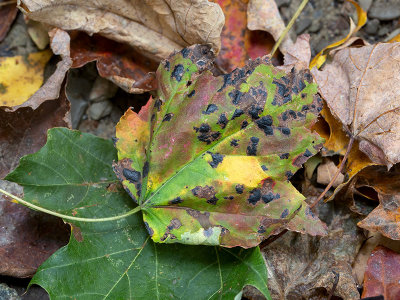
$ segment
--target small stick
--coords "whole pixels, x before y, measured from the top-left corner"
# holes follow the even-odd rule
[[[278,40],[275,44],[271,52],[271,57],[273,56],[285,37],[290,30],[296,20],[308,2],[308,0],[303,0],[297,10],[288,24],[285,29],[280,36]]]
[[[311,208],[315,207],[321,199],[322,199],[332,186],[334,182],[343,169],[344,167],[350,152],[355,139],[353,138],[355,137],[351,137],[345,154],[342,160],[338,169],[334,176],[328,185],[325,189],[320,195],[317,199],[310,207]]]

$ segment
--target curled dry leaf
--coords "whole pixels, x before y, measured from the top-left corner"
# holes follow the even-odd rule
[[[219,6],[206,0],[185,1],[167,0],[133,0],[128,2],[123,0],[95,0],[86,1],[83,6],[82,1],[74,0],[63,0],[55,2],[50,2],[46,0],[18,0],[20,9],[31,19],[52,25],[65,30],[80,30],[92,34],[97,33],[113,40],[126,43],[134,47],[143,54],[157,61],[167,57],[172,52],[193,44],[210,44],[214,52],[218,54],[220,47],[220,36],[224,21],[224,14]]]
[[[400,240],[400,222],[398,221],[400,218],[400,169],[399,165],[395,165],[389,172],[383,167],[378,167],[373,169],[368,168],[359,173],[357,183],[358,186],[365,186],[373,188],[377,192],[380,204],[362,221],[357,225],[363,228],[373,231],[379,231],[381,234],[394,240]]]
[[[317,182],[321,184],[328,185],[331,181],[336,173],[338,169],[338,168],[334,163],[332,160],[328,160],[318,166],[317,173]],[[344,179],[344,175],[340,173],[334,181],[332,186],[336,188],[336,187],[342,183]]]
[[[77,68],[81,67],[87,63],[92,61],[96,61],[97,68],[100,76],[108,79],[129,93],[143,93],[143,92],[156,89],[156,85],[155,76],[152,72],[156,70],[158,64],[152,60],[145,57],[136,51],[130,46],[110,40],[104,37],[97,35],[90,37],[85,33],[81,32],[71,32],[71,50],[72,68]]]
[[[269,32],[273,37],[277,41],[285,29],[285,25],[280,15],[280,13],[276,4],[275,1],[255,0],[250,0],[248,5],[247,12],[248,21],[247,25],[248,29],[253,30],[261,30]],[[293,43],[287,35],[283,40],[280,46],[282,53],[286,54],[287,50],[292,47]]]
[[[352,274],[352,264],[364,238],[361,230],[356,227],[357,218],[344,207],[335,206],[335,202],[330,202],[319,210],[319,216],[328,223],[329,233],[324,237],[312,237],[295,233],[288,233],[264,248],[263,252],[269,272],[268,286],[273,299],[285,299],[289,300],[306,299],[326,299],[335,282],[335,272],[340,277],[334,295],[339,296],[346,300],[359,299],[359,294],[357,290],[357,285]]]
[[[399,84],[400,80],[400,42],[391,44],[379,44],[357,48],[348,48],[338,51],[335,55],[332,62],[321,71],[314,68],[312,72],[319,87],[320,92],[334,116],[340,121],[346,132],[359,142],[359,149],[365,153],[374,163],[386,165],[389,169],[393,164],[400,162],[400,120],[399,116],[400,108],[398,101],[400,94]]]
[[[157,72],[157,80],[159,85],[157,98],[152,101],[137,114],[129,109],[117,126],[117,146],[119,158],[115,171],[132,198],[142,207],[143,216],[154,241],[166,243],[206,244],[249,247],[255,246],[270,235],[278,233],[285,228],[314,235],[325,234],[326,227],[312,214],[303,197],[288,181],[307,159],[315,154],[320,148],[322,140],[310,130],[322,105],[321,99],[315,94],[316,88],[308,69],[294,69],[288,74],[274,68],[266,56],[250,62],[244,67],[225,75],[216,77],[207,68],[213,63],[213,55],[206,46],[195,46],[183,50],[162,63]]]
[[[390,250],[382,246],[378,246],[372,253],[368,261],[368,264],[364,279],[364,288],[362,298],[366,297],[383,296],[385,300],[395,300],[400,299],[400,254]]]

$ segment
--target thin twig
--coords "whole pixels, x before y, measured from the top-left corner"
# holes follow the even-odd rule
[[[328,185],[325,189],[320,195],[317,199],[310,207],[311,208],[315,207],[319,202],[322,199],[332,186],[336,179],[343,169],[344,167],[350,152],[355,139],[353,138],[355,137],[351,137],[345,154],[343,158],[337,171],[332,179]]]
[[[285,233],[289,231],[286,229],[284,230],[278,234],[270,237],[265,240],[259,245],[260,249],[261,250],[262,250],[270,244],[285,234]]]
[[[335,277],[333,286],[330,292],[327,300],[330,300],[332,297],[337,287],[339,280],[339,276],[341,276],[337,272],[332,270],[333,274],[334,272]]]
[[[296,20],[308,2],[308,0],[303,0],[297,10],[288,24],[285,29],[280,36],[278,40],[275,44],[271,52],[271,56],[273,56],[285,37],[290,30]]]

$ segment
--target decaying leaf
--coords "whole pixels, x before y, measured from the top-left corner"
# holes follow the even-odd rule
[[[119,43],[98,35],[90,37],[86,34],[81,32],[71,32],[71,50],[72,68],[77,68],[81,67],[87,63],[92,61],[96,61],[97,68],[100,76],[108,79],[129,93],[144,93],[142,92],[156,89],[156,85],[154,73],[148,73],[155,71],[158,64],[142,55],[126,44]]]
[[[368,264],[364,279],[364,288],[362,298],[366,297],[383,296],[385,300],[395,300],[400,299],[400,254],[390,250],[382,246],[378,246],[372,253],[370,259],[368,260]]]
[[[281,17],[277,6],[275,1],[256,0],[249,0],[247,11],[248,21],[247,27],[251,30],[262,30],[268,32],[273,36],[275,41],[277,41],[283,32],[286,27]],[[283,40],[280,46],[282,53],[286,54],[287,50],[293,46],[293,43],[287,35]]]
[[[358,225],[363,228],[373,231],[378,231],[385,236],[395,240],[400,240],[400,171],[399,165],[395,165],[389,172],[383,167],[378,167],[373,169],[368,168],[359,173],[357,182],[358,186],[366,186],[372,188],[377,192],[380,204],[362,221]]]
[[[11,107],[19,105],[26,101],[40,88],[43,83],[43,75],[45,66],[51,57],[52,54],[50,50],[43,51],[29,54],[28,57],[19,56],[11,57],[0,57],[0,106],[7,106]]]
[[[400,107],[397,100],[400,96],[400,91],[398,84],[400,77],[400,42],[391,44],[379,44],[357,48],[348,48],[338,51],[330,64],[326,65],[323,71],[318,71],[315,67],[313,73],[321,94],[326,101],[332,113],[342,124],[346,132],[358,140],[360,149],[376,164],[385,164],[389,168],[394,164],[400,161],[400,120],[399,115]]]
[[[295,233],[288,233],[264,248],[263,252],[269,272],[268,286],[273,299],[285,299],[289,300],[306,299],[326,299],[334,284],[336,273],[339,280],[334,295],[339,296],[346,300],[359,299],[359,294],[357,290],[357,284],[352,274],[352,264],[364,238],[361,230],[356,227],[357,217],[345,208],[337,206],[333,201],[323,206],[319,212],[319,216],[329,224],[329,234],[325,237],[312,237]]]
[[[224,14],[219,6],[206,0],[185,1],[167,0],[162,1],[148,0],[133,0],[128,2],[123,0],[106,0],[86,1],[84,5],[81,1],[60,0],[55,3],[44,0],[19,0],[19,7],[29,18],[67,30],[80,30],[92,34],[97,33],[113,40],[129,44],[145,55],[157,61],[166,58],[169,54],[186,46],[194,44],[210,44],[214,52],[218,54],[220,47],[220,36],[224,21]]]
[[[124,299],[234,299],[246,284],[255,286],[269,299],[269,294],[266,286],[267,270],[259,249],[227,249],[215,247],[195,247],[180,245],[163,245],[152,243],[139,213],[120,220],[99,223],[75,222],[69,244],[58,251],[43,264],[34,277],[30,284],[38,284],[45,288],[53,299],[65,298],[78,299],[86,298]],[[108,217],[125,213],[136,206],[124,190],[112,170],[112,162],[117,159],[117,152],[110,141],[87,134],[62,128],[54,128],[49,131],[46,145],[39,152],[24,157],[16,170],[7,176],[7,179],[24,186],[25,199],[48,209],[71,215],[89,218],[97,218]]]
[[[334,163],[333,161],[329,160],[328,160],[319,165],[317,171],[317,181],[319,184],[328,185],[332,180],[338,169],[338,168]],[[336,178],[332,186],[336,188],[336,187],[342,183],[344,179],[344,175],[340,173]]]
[[[8,5],[0,6],[0,21],[1,19],[0,28],[0,42],[5,38],[13,22],[17,15],[18,10],[15,3],[9,3]],[[0,3],[4,2],[3,0]]]
[[[221,6],[225,16],[225,24],[222,30],[221,37],[221,50],[215,61],[221,70],[228,72],[232,72],[236,67],[243,67],[249,59],[254,59],[258,57],[263,56],[270,52],[274,43],[273,38],[267,32],[259,30],[252,31],[247,29],[247,14],[248,0],[212,0]]]
[[[194,46],[175,54],[161,64],[157,72],[158,96],[137,114],[130,110],[125,113],[117,127],[118,162],[115,166],[116,173],[131,196],[142,208],[143,216],[153,240],[164,243],[209,244],[214,245],[252,247],[260,243],[264,238],[285,228],[314,235],[325,234],[325,227],[312,213],[304,201],[304,197],[288,181],[305,161],[320,149],[322,140],[310,130],[323,103],[315,94],[316,88],[308,69],[294,69],[287,74],[272,67],[267,56],[250,62],[247,66],[222,76],[215,77],[207,68],[213,62],[213,57],[207,46]]]

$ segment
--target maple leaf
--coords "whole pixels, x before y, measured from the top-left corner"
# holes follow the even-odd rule
[[[369,297],[374,298],[374,296],[383,296],[385,300],[395,300],[400,298],[400,254],[382,246],[378,246],[371,254],[368,263],[364,279],[364,289],[362,295],[363,298]]]
[[[345,48],[336,53],[332,62],[321,71],[314,68],[312,72],[319,87],[319,91],[325,100],[334,117],[341,122],[346,133],[359,142],[359,149],[367,155],[375,164],[384,164],[389,168],[394,164],[400,162],[400,150],[398,146],[400,141],[400,124],[398,116],[400,109],[398,102],[400,95],[398,84],[400,77],[400,52],[399,43],[379,44],[355,48]]]
[[[147,104],[138,115],[129,109],[116,127],[118,163],[114,165],[114,170],[133,199],[141,206],[144,220],[154,241],[166,243],[209,244],[214,245],[252,247],[257,245],[265,238],[286,228],[315,235],[324,234],[326,227],[312,214],[303,197],[288,181],[305,161],[320,149],[322,140],[310,130],[322,105],[322,101],[316,94],[316,88],[308,69],[293,69],[288,74],[273,67],[266,56],[250,62],[243,69],[236,69],[232,73],[216,77],[207,69],[212,63],[213,56],[207,46],[193,46],[173,55],[161,64],[157,72],[159,86],[157,98]]]

